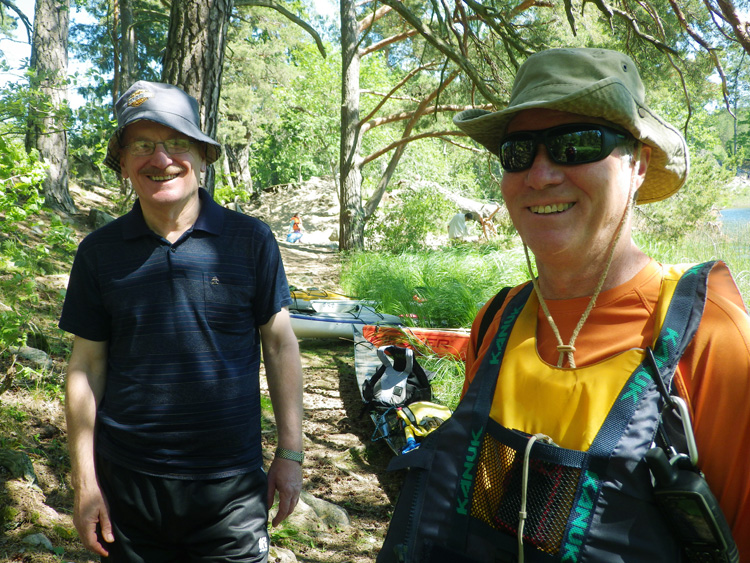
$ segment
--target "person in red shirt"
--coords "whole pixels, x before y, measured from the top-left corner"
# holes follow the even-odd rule
[[[287,235],[287,241],[293,243],[298,242],[302,237],[302,223],[298,213],[295,213],[292,217],[290,221],[289,232]]]

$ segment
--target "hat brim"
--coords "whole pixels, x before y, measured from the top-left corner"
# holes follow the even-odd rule
[[[104,164],[117,173],[121,174],[120,157],[120,143],[121,135],[128,126],[138,121],[145,120],[152,121],[171,128],[205,145],[206,151],[205,157],[207,166],[213,163],[221,156],[221,145],[213,139],[206,135],[191,122],[181,115],[169,113],[162,111],[141,111],[132,119],[122,124],[111,136],[108,142]]]
[[[500,140],[505,134],[508,125],[518,112],[531,109],[551,109],[603,119],[628,131],[637,139],[651,148],[651,160],[643,183],[638,192],[636,203],[641,204],[663,200],[676,192],[685,182],[689,168],[688,150],[684,138],[676,129],[653,113],[650,109],[636,102],[626,87],[616,78],[607,78],[590,86],[562,96],[558,93],[546,99],[542,91],[532,100],[495,112],[478,109],[465,110],[454,117],[454,124],[493,154],[498,154]],[[614,96],[618,102],[613,103]]]

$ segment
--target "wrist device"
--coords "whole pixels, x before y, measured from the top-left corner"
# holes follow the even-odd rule
[[[298,462],[298,463],[302,464],[304,460],[304,452],[299,452],[279,447],[276,448],[275,456],[282,459],[286,459]]]

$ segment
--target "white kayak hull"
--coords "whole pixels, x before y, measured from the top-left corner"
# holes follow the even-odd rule
[[[402,324],[398,316],[377,313],[369,306],[361,306],[356,312],[337,312],[308,313],[294,311],[290,312],[291,322],[294,333],[299,338],[353,338],[353,326],[361,327],[365,325],[377,324],[395,326]]]

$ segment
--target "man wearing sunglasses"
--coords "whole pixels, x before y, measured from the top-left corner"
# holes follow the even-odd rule
[[[172,85],[138,81],[116,103],[118,127],[109,141],[105,164],[131,182],[138,199],[129,213],[86,237],[76,253],[59,327],[76,335],[66,377],[66,413],[75,500],[74,522],[85,547],[112,562],[202,561],[207,562],[267,562],[268,556],[267,512],[277,492],[280,501],[273,525],[292,513],[300,495],[302,477],[302,378],[298,344],[289,320],[290,294],[276,241],[269,227],[256,219],[222,208],[200,186],[202,172],[220,156],[221,145],[201,131],[197,101]],[[261,348],[278,432],[278,448],[267,474],[263,471],[259,375]]]
[[[659,264],[638,247],[632,238],[633,206],[662,200],[674,194],[687,179],[688,151],[681,133],[647,107],[643,85],[633,60],[621,53],[599,49],[553,49],[530,56],[516,76],[508,108],[500,111],[467,110],[454,118],[458,127],[497,156],[504,171],[501,185],[505,203],[524,246],[532,281],[510,290],[498,303],[488,303],[475,320],[466,368],[465,400],[478,401],[472,389],[491,379],[489,417],[498,430],[489,441],[502,453],[508,435],[518,437],[514,465],[493,473],[483,450],[472,497],[487,499],[474,507],[474,517],[497,532],[466,543],[476,546],[472,561],[494,560],[477,554],[489,544],[494,550],[509,536],[519,541],[508,552],[544,551],[564,560],[617,561],[681,561],[691,546],[708,527],[675,509],[666,519],[658,508],[646,455],[655,444],[671,450],[673,466],[688,465],[675,454],[682,448],[671,442],[694,432],[699,466],[719,503],[743,559],[750,560],[750,480],[748,474],[750,436],[750,325],[743,301],[724,263],[700,268]],[[550,482],[567,463],[577,464],[580,478],[569,492],[566,514],[556,516],[555,500],[562,495],[562,481]],[[666,406],[682,399],[693,424],[675,431],[664,430],[672,411]],[[679,298],[693,304],[684,311],[668,307]],[[554,540],[545,531],[557,517],[560,526]],[[664,393],[658,392],[656,369],[663,370]],[[530,496],[519,521],[519,497]],[[688,278],[701,276],[703,281],[690,291]],[[683,517],[682,537],[671,520]],[[667,350],[671,351],[676,369],[668,369]],[[486,334],[478,348],[477,336],[484,324]],[[534,505],[534,492],[545,501]]]

